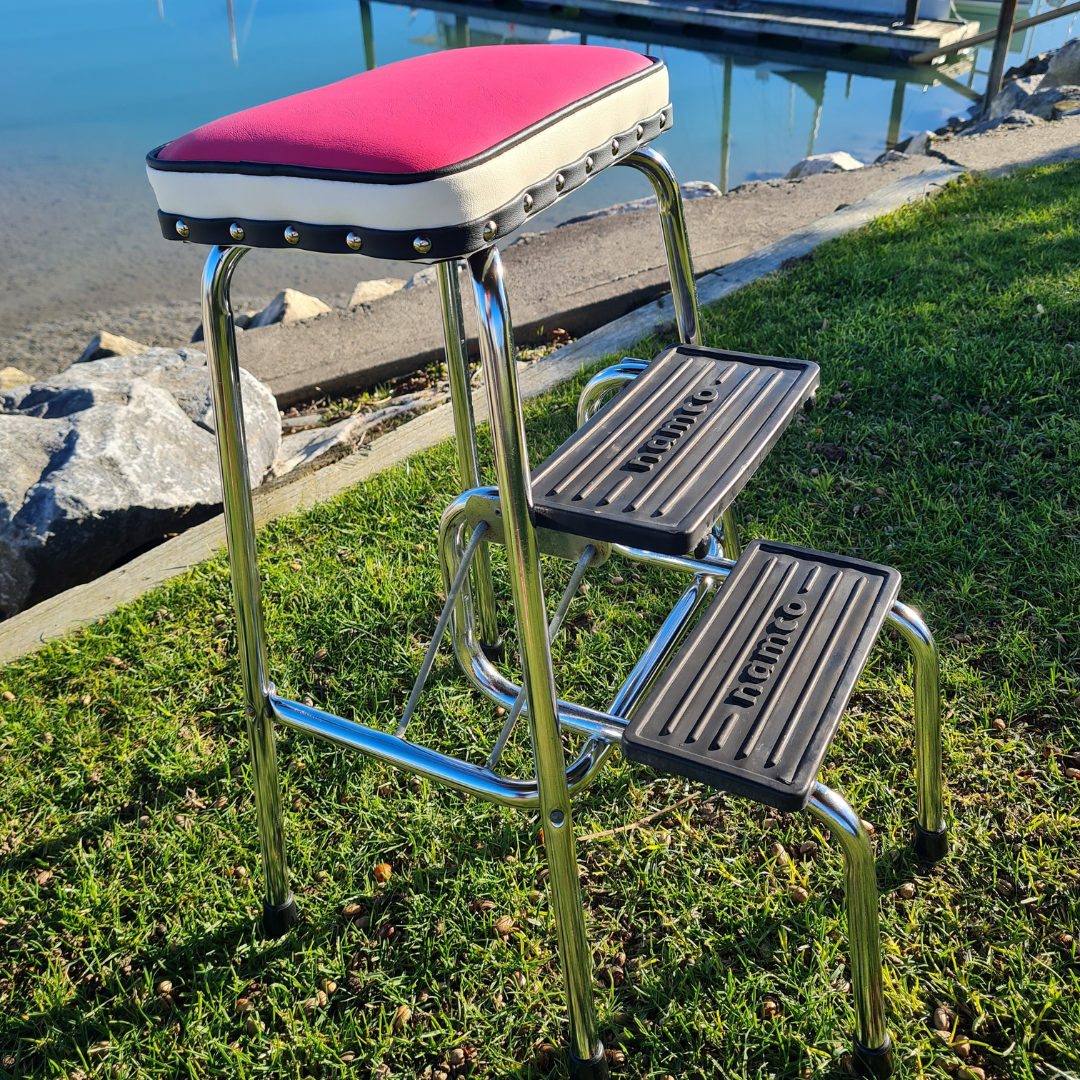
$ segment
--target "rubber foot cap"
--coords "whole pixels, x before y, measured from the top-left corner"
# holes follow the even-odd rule
[[[916,822],[913,846],[914,853],[925,862],[936,863],[945,857],[949,849],[947,830],[943,829],[939,832],[930,832],[922,828]]]
[[[489,645],[481,643],[480,647],[487,658],[493,662],[498,662],[502,660],[504,656],[504,643],[501,636],[496,643]]]
[[[596,1057],[590,1061],[583,1061],[575,1057],[571,1051],[568,1056],[569,1062],[569,1075],[572,1080],[609,1080],[609,1070],[605,1051],[601,1043]]]
[[[891,1039],[887,1034],[885,1043],[880,1047],[872,1050],[862,1046],[856,1039],[853,1050],[853,1064],[856,1075],[874,1080],[886,1080],[893,1075],[894,1067],[894,1052]]]
[[[279,907],[272,906],[264,901],[263,908],[263,919],[262,924],[264,937],[271,939],[276,939],[285,935],[299,920],[299,911],[294,897],[290,895],[289,899],[286,904]]]

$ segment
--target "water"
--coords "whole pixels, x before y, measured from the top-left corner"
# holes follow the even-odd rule
[[[374,60],[380,65],[442,48],[510,41],[578,42],[584,26],[590,43],[617,45],[660,55],[669,66],[676,125],[658,144],[682,180],[708,180],[726,189],[745,181],[781,176],[806,153],[843,150],[869,162],[890,143],[964,113],[984,83],[990,47],[945,69],[948,82],[878,61],[770,51],[759,46],[700,42],[647,30],[612,39],[586,23],[543,23],[540,16],[479,17],[372,2],[367,35],[357,0],[40,0],[34,3],[0,0],[6,59],[0,70],[0,194],[8,227],[0,243],[0,332],[37,313],[43,304],[109,304],[121,296],[167,300],[177,291],[161,260],[176,262],[176,248],[154,236],[153,205],[141,162],[147,150],[211,118],[352,75]],[[611,170],[529,226],[544,229],[571,215],[644,194],[643,180],[628,170]],[[1065,41],[1073,25],[1067,17],[1014,36],[1010,63]],[[990,27],[996,14],[960,9],[967,18],[982,16]]]

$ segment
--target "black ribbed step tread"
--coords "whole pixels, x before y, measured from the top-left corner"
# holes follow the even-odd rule
[[[791,812],[805,806],[851,693],[898,592],[901,573],[885,566],[757,539],[749,544],[726,583],[646,698],[622,736],[625,757]]]
[[[681,345],[666,350],[534,472],[532,480],[536,524],[589,538],[678,555],[692,551],[738,494],[799,409],[818,387],[819,372],[817,364]]]

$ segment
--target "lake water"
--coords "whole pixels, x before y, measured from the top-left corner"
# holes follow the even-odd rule
[[[500,16],[491,8],[477,15],[348,0],[43,0],[31,3],[0,0],[6,50],[0,76],[0,189],[7,227],[0,241],[0,318],[9,328],[37,311],[42,296],[52,303],[111,303],[122,288],[164,299],[171,286],[138,265],[153,250],[153,205],[141,162],[147,150],[211,118],[352,75],[367,67],[450,47],[512,41],[550,41],[553,47],[582,40],[649,51],[664,58],[670,70],[676,128],[657,143],[682,180],[708,180],[726,189],[749,179],[779,177],[807,153],[843,150],[869,162],[891,142],[963,114],[985,80],[989,48],[948,67],[942,79],[927,84],[914,68],[886,66],[872,59],[769,51],[758,46],[699,42],[645,30],[607,37],[591,24],[521,13]],[[628,170],[610,170],[573,198],[549,210],[532,228],[645,193],[642,179]],[[1073,26],[1067,17],[1014,36],[1011,63],[1065,40]]]

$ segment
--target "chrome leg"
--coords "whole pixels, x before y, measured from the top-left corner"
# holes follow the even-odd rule
[[[446,361],[450,384],[461,490],[466,491],[479,487],[481,483],[464,322],[457,271],[457,260],[436,264],[442,312]],[[477,552],[471,576],[475,605],[479,641],[485,652],[494,659],[501,656],[502,644],[498,626],[491,574],[488,545],[484,543]]]
[[[598,1034],[592,987],[591,954],[586,936],[576,856],[570,796],[567,787],[537,543],[530,516],[531,506],[530,472],[517,379],[512,332],[499,253],[494,246],[469,257],[478,317],[481,357],[489,403],[492,437],[504,524],[504,536],[514,601],[541,811],[541,820],[549,871],[549,887],[555,918],[569,1015],[571,1076],[607,1077],[607,1068]]]
[[[737,514],[732,503],[723,512],[720,520],[722,549],[725,557],[734,561],[738,561],[742,550],[737,522]]]
[[[254,792],[265,885],[263,928],[270,937],[282,936],[297,919],[296,904],[288,883],[281,794],[277,767],[270,682],[267,671],[253,509],[244,426],[239,369],[229,295],[232,273],[248,247],[214,247],[207,258],[202,279],[203,322],[221,475],[226,532],[254,786]]]
[[[911,649],[914,662],[914,714],[918,800],[918,813],[913,847],[919,857],[929,862],[937,862],[948,853],[948,839],[943,807],[941,713],[938,651],[932,634],[916,610],[897,601],[886,620],[899,631]]]
[[[886,1024],[880,955],[878,897],[873,853],[868,836],[859,818],[843,797],[819,783],[807,806],[812,816],[827,826],[842,848],[845,861],[845,886],[850,962],[856,1026],[854,1049],[855,1062],[861,1074],[875,1077],[889,1077],[893,1070],[893,1055],[891,1041]]]
[[[656,194],[667,259],[676,319],[680,341],[686,344],[702,345],[700,317],[694,274],[685,221],[681,192],[676,178],[664,157],[649,146],[622,159],[618,164],[634,167],[646,175]]]

